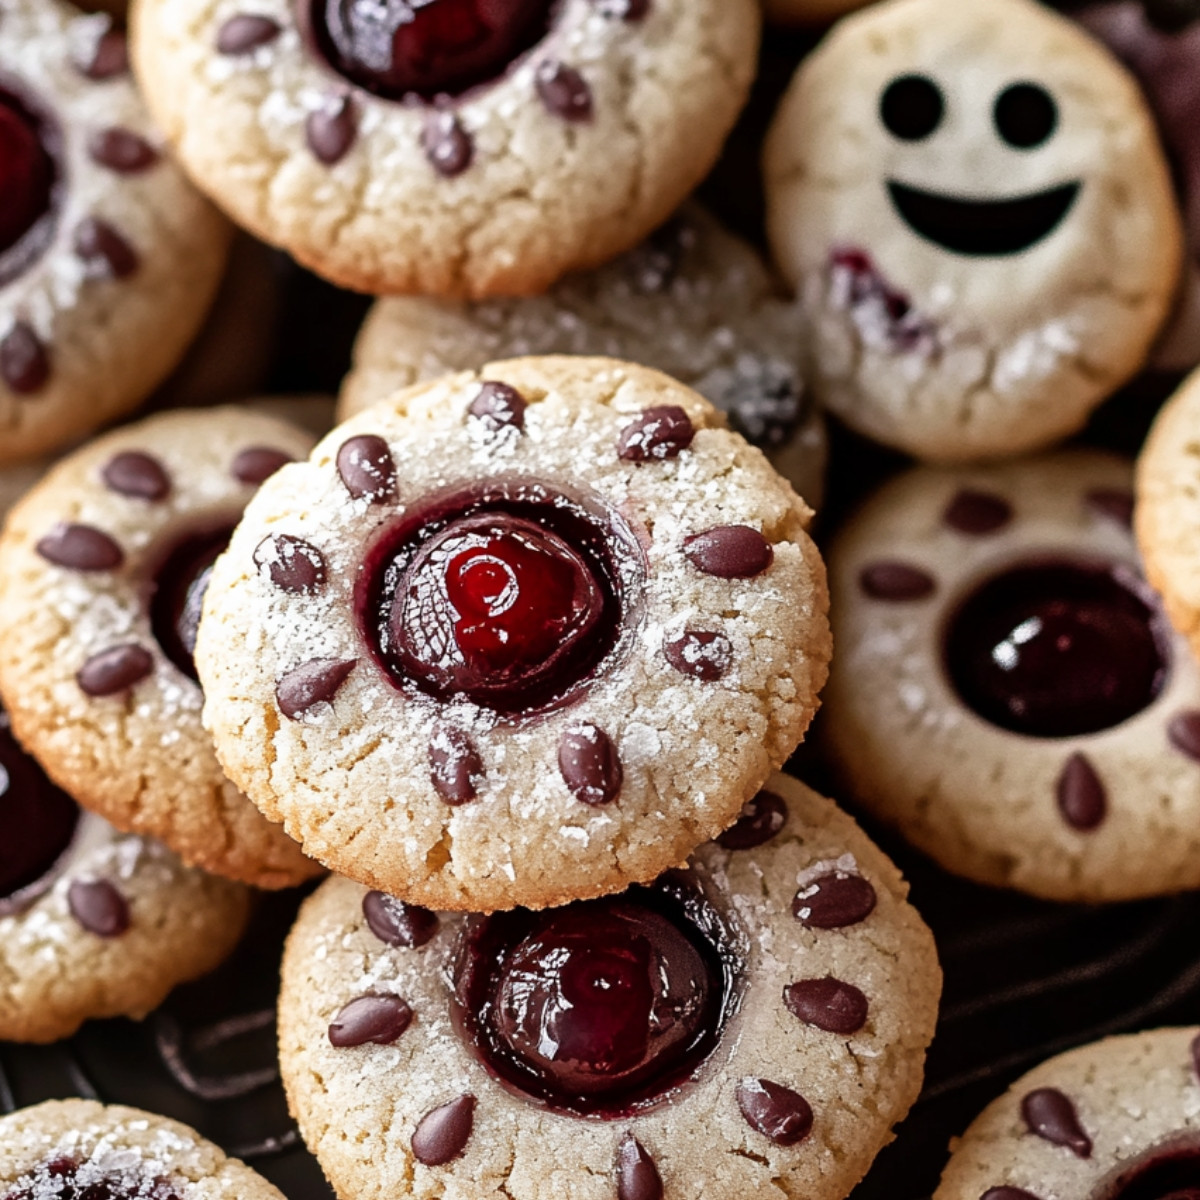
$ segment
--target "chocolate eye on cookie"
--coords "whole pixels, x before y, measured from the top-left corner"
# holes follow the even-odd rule
[[[1200,670],[1142,575],[1130,524],[1134,504],[1129,464],[1097,452],[1075,452],[982,469],[915,469],[879,490],[837,536],[830,554],[836,656],[825,700],[823,731],[832,762],[857,798],[952,872],[1059,900],[1115,900],[1174,892],[1200,885],[1189,832],[1200,817]]]

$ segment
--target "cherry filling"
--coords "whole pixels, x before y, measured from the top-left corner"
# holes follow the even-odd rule
[[[554,4],[549,0],[312,0],[312,31],[320,49],[336,72],[368,91],[394,101],[412,94],[427,99],[440,95],[454,95],[495,78],[547,33]]]
[[[59,1157],[40,1164],[19,1181],[15,1188],[4,1193],[3,1200],[179,1200],[179,1193],[168,1180],[161,1178],[148,1178],[130,1171],[107,1171],[92,1163],[79,1163],[69,1157]]]
[[[988,580],[967,598],[950,621],[945,640],[945,667],[960,696],[978,715],[1003,728],[1034,737],[1064,737],[1100,731],[1118,725],[1147,707],[1161,691],[1169,665],[1168,635],[1161,615],[1143,584],[1121,566],[1050,559],[1018,566]]]
[[[1171,1148],[1163,1148],[1152,1151],[1133,1166],[1124,1168],[1117,1177],[1094,1193],[1094,1200],[1200,1200],[1200,1147],[1193,1145],[1177,1145]]]
[[[456,973],[455,1020],[491,1072],[510,1089],[566,1113],[616,1120],[653,1106],[694,1074],[715,1047],[734,1001],[734,984],[740,965],[730,932],[710,904],[683,877],[666,877],[650,888],[635,887],[621,895],[536,913],[520,909],[478,919],[464,938]]]
[[[14,92],[0,85],[0,284],[6,283],[21,273],[41,252],[49,241],[55,185],[58,173],[56,162],[46,143],[53,140],[51,126]]]

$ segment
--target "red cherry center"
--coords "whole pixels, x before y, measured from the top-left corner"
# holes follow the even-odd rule
[[[50,212],[56,172],[55,164],[41,137],[41,125],[22,102],[11,93],[0,89],[0,279],[6,280],[18,272],[1,261],[31,234],[35,227]],[[22,268],[26,261],[26,254],[19,253]]]
[[[1193,1145],[1176,1144],[1151,1149],[1131,1165],[1124,1165],[1117,1177],[1093,1191],[1093,1200],[1200,1200],[1200,1149]]]
[[[68,1157],[60,1157],[41,1163],[20,1180],[17,1187],[4,1193],[3,1200],[130,1200],[179,1200],[179,1193],[165,1177],[150,1178],[135,1170],[110,1171],[95,1162],[80,1163]]]

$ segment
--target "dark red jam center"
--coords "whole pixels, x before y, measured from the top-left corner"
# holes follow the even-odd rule
[[[1120,724],[1148,706],[1161,691],[1169,666],[1168,636],[1160,613],[1146,587],[1122,566],[1048,559],[1018,566],[988,580],[966,599],[950,622],[945,641],[945,667],[960,696],[978,715],[1002,728],[1034,737],[1066,737],[1100,731]]]
[[[1200,1200],[1200,1147],[1193,1145],[1178,1145],[1152,1151],[1133,1166],[1126,1168],[1114,1179],[1094,1192],[1094,1200]]]
[[[455,1019],[488,1068],[504,1085],[557,1111],[609,1119],[623,1118],[657,1103],[693,1075],[715,1047],[730,1010],[740,965],[729,929],[708,902],[683,877],[666,877],[650,888],[633,888],[623,894],[536,913],[520,909],[477,920],[463,941],[457,971]]]
[[[442,95],[454,95],[495,78],[547,33],[554,4],[549,0],[312,0],[312,27],[315,40],[332,67],[350,81],[379,96],[395,100],[412,95],[427,99]]]
[[[574,689],[593,676],[621,638],[640,561],[633,536],[615,517],[539,485],[514,481],[446,494],[408,512],[402,521],[388,530],[369,556],[358,610],[366,637],[392,679],[443,700],[460,695],[499,712],[527,714],[570,700]]]
[[[179,1193],[166,1179],[145,1177],[133,1171],[106,1171],[91,1163],[81,1164],[70,1158],[61,1157],[40,1164],[19,1182],[16,1188],[5,1192],[2,1200],[118,1200],[179,1200]]]
[[[156,574],[150,605],[150,613],[153,632],[162,650],[182,672],[194,681],[198,680],[193,658],[201,610],[215,560],[226,548],[233,530],[232,525],[189,536],[174,545]]]
[[[48,244],[51,232],[53,199],[58,172],[56,162],[46,142],[53,142],[53,129],[19,95],[0,85],[0,284],[6,283],[24,271]]]

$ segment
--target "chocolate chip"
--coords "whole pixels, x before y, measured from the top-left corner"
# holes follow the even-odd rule
[[[1193,760],[1200,761],[1200,710],[1185,710],[1172,717],[1168,725],[1168,738],[1172,746]]]
[[[720,835],[716,840],[723,848],[735,851],[749,849],[763,844],[772,839],[785,825],[787,818],[787,810],[785,802],[779,795],[763,789],[745,805],[736,823]]]
[[[1041,1088],[1027,1094],[1022,1101],[1021,1112],[1027,1126],[1032,1133],[1055,1145],[1067,1147],[1079,1158],[1088,1159],[1092,1154],[1092,1141],[1082,1128],[1072,1101],[1060,1090],[1052,1088]]]
[[[913,601],[923,599],[933,594],[936,585],[934,579],[925,571],[897,561],[880,561],[868,565],[861,570],[858,582],[863,593],[873,599],[895,602]]]
[[[84,693],[93,697],[105,697],[125,692],[153,672],[154,660],[150,653],[140,645],[131,643],[106,650],[90,657],[79,670],[76,677],[79,686]]]
[[[469,415],[494,431],[509,427],[524,430],[527,403],[517,390],[506,384],[495,381],[482,381],[476,396],[468,410]]]
[[[651,0],[593,0],[596,10],[603,16],[631,22],[643,19],[649,10]]]
[[[82,928],[100,937],[111,938],[119,936],[127,931],[130,925],[130,914],[126,900],[113,884],[106,880],[85,881],[76,879],[70,883],[67,896],[69,911]]]
[[[95,82],[107,80],[126,73],[128,69],[128,50],[126,37],[123,31],[110,28],[98,38],[89,58],[76,61],[75,66],[85,77]]]
[[[795,918],[808,928],[831,929],[846,927],[863,921],[875,908],[877,897],[874,887],[862,876],[833,870],[813,880],[800,889],[793,900],[792,910]]]
[[[1079,831],[1090,831],[1099,826],[1105,818],[1107,810],[1107,795],[1103,783],[1087,758],[1082,753],[1074,753],[1068,759],[1057,781],[1057,803],[1061,814],[1068,825]]]
[[[557,60],[545,60],[538,65],[535,75],[536,91],[544,106],[550,113],[570,122],[581,122],[591,118],[593,110],[591,90],[584,78],[577,70]]]
[[[1013,514],[1012,506],[1002,497],[989,493],[964,488],[956,494],[943,513],[943,520],[946,525],[962,533],[973,536],[987,536],[1000,530],[1011,521]]]
[[[1193,1072],[1200,1080],[1200,1034],[1191,1043],[1191,1053]]]
[[[60,523],[36,543],[36,551],[45,560],[55,565],[79,571],[105,571],[117,569],[124,561],[124,555],[119,545],[107,534],[91,526],[80,524]]]
[[[990,1188],[981,1195],[980,1200],[1041,1200],[1038,1196],[1023,1189],[1010,1186],[1004,1185]]]
[[[345,1048],[371,1044],[386,1045],[395,1042],[411,1024],[412,1009],[401,997],[389,994],[361,996],[349,1002],[336,1015],[328,1028],[328,1039],[334,1047]]]
[[[272,582],[283,591],[296,594],[315,594],[326,583],[327,573],[324,558],[319,550],[304,540],[285,534],[268,536],[260,542],[253,555],[256,566],[266,570]]]
[[[136,132],[120,127],[109,127],[92,133],[88,139],[87,147],[90,158],[97,164],[120,174],[135,174],[146,170],[158,162],[160,156],[158,151]]]
[[[695,434],[695,429],[685,410],[676,404],[649,407],[621,430],[618,441],[618,455],[623,460],[640,462],[673,459],[690,446]]]
[[[106,487],[117,494],[150,501],[161,501],[169,494],[171,486],[169,475],[158,459],[146,453],[138,451],[123,451],[111,458],[102,469],[101,476]]]
[[[484,771],[482,761],[473,741],[467,733],[455,726],[441,725],[434,732],[429,744],[429,758],[432,783],[440,798],[449,805],[457,806],[475,799]]]
[[[0,376],[11,390],[19,394],[30,394],[39,391],[50,377],[50,363],[45,347],[30,325],[23,321],[17,321],[0,342]]]
[[[622,784],[623,770],[615,745],[604,731],[592,724],[583,724],[564,731],[559,744],[558,761],[561,774],[568,787],[577,800],[595,806],[607,804],[617,797]]]
[[[281,712],[290,719],[299,720],[317,705],[332,701],[340,688],[357,664],[358,660],[316,659],[304,663],[285,674],[276,684],[276,698]]]
[[[439,929],[439,917],[428,909],[406,903],[381,891],[370,891],[363,896],[362,911],[372,933],[381,941],[388,945],[404,948],[418,948],[428,943]]]
[[[717,632],[687,630],[676,637],[663,641],[664,654],[670,665],[681,674],[707,682],[718,680],[728,672],[733,660],[733,648],[728,638]]]
[[[828,976],[822,979],[811,979],[794,982],[784,989],[784,1002],[789,1011],[802,1021],[825,1031],[846,1035],[856,1032],[864,1026],[868,1013],[868,1001],[864,994],[852,985]]]
[[[775,1144],[783,1146],[795,1145],[808,1136],[813,1126],[813,1111],[807,1101],[796,1091],[765,1079],[746,1078],[739,1084],[736,1095],[739,1108],[748,1125]]]
[[[726,579],[754,577],[766,570],[773,562],[773,548],[760,532],[748,526],[736,525],[716,527],[689,537],[684,541],[684,552],[694,567],[705,574]]]
[[[111,224],[96,218],[85,218],[76,226],[73,242],[74,251],[89,273],[96,277],[125,278],[135,273],[139,265],[139,259],[137,253],[125,238]]]
[[[1085,504],[1098,515],[1127,527],[1132,527],[1134,504],[1134,496],[1128,489],[1099,488],[1088,491],[1085,495]]]
[[[237,481],[250,485],[259,485],[285,465],[295,460],[293,454],[266,446],[255,446],[244,449],[237,454],[231,466],[231,474]]]
[[[442,111],[433,113],[427,119],[421,134],[421,145],[429,162],[438,173],[447,178],[459,175],[469,167],[473,158],[474,149],[473,140],[463,126],[457,115],[451,112]]]
[[[412,1136],[412,1150],[418,1161],[427,1166],[440,1166],[456,1158],[463,1152],[472,1132],[476,1100],[473,1095],[466,1094],[427,1113],[419,1123]]]
[[[216,46],[219,53],[230,56],[244,55],[275,40],[281,32],[281,25],[272,18],[263,15],[242,13],[234,15],[223,22],[217,31]]]
[[[662,1200],[663,1185],[654,1161],[638,1140],[631,1133],[626,1133],[619,1147],[616,1167],[618,1200]]]
[[[383,438],[375,435],[359,435],[349,439],[339,448],[336,459],[337,471],[352,498],[368,500],[372,504],[390,503],[395,500],[397,475],[395,463],[387,443]]]
[[[331,95],[326,98],[322,107],[307,115],[305,126],[307,144],[316,158],[325,165],[332,166],[342,159],[354,143],[357,133],[357,112],[351,97],[344,95]]]

